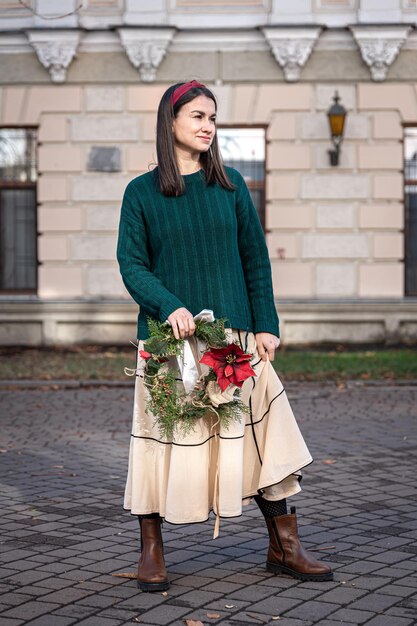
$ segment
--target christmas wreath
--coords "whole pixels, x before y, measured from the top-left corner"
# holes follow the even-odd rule
[[[176,429],[185,434],[193,430],[196,420],[211,413],[216,416],[214,424],[219,423],[227,429],[232,420],[240,420],[242,411],[248,413],[248,407],[240,399],[240,391],[244,380],[256,374],[249,362],[254,355],[243,351],[238,344],[227,340],[224,323],[226,319],[213,319],[207,322],[207,315],[199,318],[201,314],[195,317],[195,333],[186,339],[176,339],[171,326],[148,317],[149,336],[138,355],[145,361],[143,369],[143,381],[149,391],[146,407],[155,417],[162,437],[171,440]],[[198,343],[204,347],[201,359],[198,348]],[[187,364],[184,357],[185,349],[188,355]],[[213,313],[205,309],[202,313]]]

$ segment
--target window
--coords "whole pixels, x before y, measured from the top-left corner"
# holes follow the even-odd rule
[[[264,229],[265,229],[265,128],[218,128],[217,133],[219,144],[223,159],[226,165],[236,168],[243,176],[249,189],[254,205],[257,210],[259,218]]]
[[[36,163],[36,129],[0,128],[0,291],[4,293],[33,293],[37,290],[36,185],[37,174]]]
[[[417,127],[405,127],[405,139],[404,143],[405,147],[405,294],[409,296],[417,296]]]

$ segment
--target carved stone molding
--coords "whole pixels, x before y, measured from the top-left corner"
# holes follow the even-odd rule
[[[372,80],[380,82],[385,80],[390,66],[394,61],[412,29],[411,26],[397,25],[389,26],[379,25],[377,26],[350,26],[350,29],[359,48],[364,61],[370,69]]]
[[[175,28],[120,28],[118,31],[121,42],[133,66],[138,69],[140,77],[143,82],[152,82],[155,80],[156,72],[162,60],[165,55],[176,30]]]
[[[75,55],[80,39],[80,32],[73,29],[71,30],[59,30],[55,31],[47,30],[36,30],[26,32],[29,41],[43,66],[49,71],[52,81],[56,83],[61,83],[65,81],[67,70]]]
[[[283,70],[286,81],[290,82],[294,82],[299,80],[302,67],[304,66],[312,51],[314,46],[317,41],[321,31],[321,27],[303,28],[290,28],[292,27],[280,28],[266,27],[261,30],[269,44],[275,58]]]

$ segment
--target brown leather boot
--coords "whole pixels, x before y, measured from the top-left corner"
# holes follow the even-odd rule
[[[138,565],[137,585],[143,591],[151,592],[156,591],[164,591],[170,588],[165,565],[161,527],[161,517],[139,517],[141,533],[141,553]]]
[[[306,581],[324,581],[333,580],[333,572],[329,566],[317,560],[303,548],[299,539],[295,506],[291,508],[291,514],[281,515],[269,518],[265,517],[268,529],[270,541],[266,567],[267,571],[274,573],[284,573],[301,580]]]

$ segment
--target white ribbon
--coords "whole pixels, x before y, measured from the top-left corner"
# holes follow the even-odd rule
[[[201,357],[201,352],[207,347],[201,345],[202,350],[200,350],[200,344],[203,344],[194,335],[185,338],[181,354],[177,356],[177,360],[186,395],[190,393],[195,387],[202,372],[208,373],[208,367],[198,362]],[[208,322],[214,322],[215,319],[213,311],[208,309],[203,309],[200,313],[194,316],[194,321],[201,320]]]

